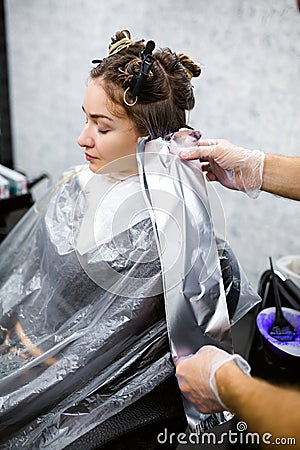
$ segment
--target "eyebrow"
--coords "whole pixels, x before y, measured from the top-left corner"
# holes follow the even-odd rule
[[[94,113],[92,114],[87,114],[85,110],[83,105],[82,104],[82,109],[84,113],[88,115],[93,119],[109,119],[107,120],[112,121],[113,119],[105,115],[101,114]]]

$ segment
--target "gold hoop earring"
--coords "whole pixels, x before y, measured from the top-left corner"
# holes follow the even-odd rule
[[[136,96],[134,101],[131,103],[129,103],[126,99],[126,95],[129,90],[129,88],[128,86],[124,92],[123,96],[123,100],[126,105],[130,107],[135,105],[137,103],[138,97]]]

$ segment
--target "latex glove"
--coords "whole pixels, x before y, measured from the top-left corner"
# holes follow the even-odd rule
[[[201,348],[195,355],[190,355],[187,357],[179,358],[175,361],[176,367],[176,374],[180,389],[185,397],[189,400],[203,413],[211,413],[223,411],[228,409],[219,396],[216,384],[215,375],[217,370],[223,365],[227,363],[236,364],[242,371],[248,375],[250,374],[250,365],[239,354],[230,354],[214,346],[206,345]]]
[[[258,150],[248,150],[237,146],[224,139],[218,139],[214,140],[208,140],[202,141],[198,140],[193,147],[186,150],[182,150],[179,155],[183,160],[194,159],[198,159],[202,162],[206,162],[201,169],[208,171],[207,175],[208,181],[218,181],[224,186],[231,189],[243,191],[251,198],[255,198],[259,195],[262,182],[263,171],[265,154]],[[185,133],[191,135],[190,139],[196,141],[192,137],[192,132],[189,130],[184,130]],[[183,139],[182,135],[183,131],[181,131],[181,140]]]

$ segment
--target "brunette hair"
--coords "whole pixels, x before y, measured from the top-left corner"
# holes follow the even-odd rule
[[[109,48],[109,56],[103,59],[90,73],[90,77],[94,80],[101,77],[101,84],[112,103],[125,109],[127,115],[133,122],[136,130],[143,135],[148,134],[152,137],[164,136],[186,126],[186,111],[194,107],[195,101],[191,79],[200,75],[201,71],[200,67],[184,54],[176,54],[168,48],[157,49],[153,53],[154,60],[149,74],[134,103],[135,99],[131,97],[131,91],[137,81],[142,62],[142,52],[145,47],[144,40],[132,41],[129,30],[118,31],[112,39]],[[124,96],[124,91],[133,105],[129,105]]]

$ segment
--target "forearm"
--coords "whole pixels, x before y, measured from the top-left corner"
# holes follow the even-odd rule
[[[261,190],[285,197],[300,201],[300,157],[290,157],[266,154],[264,163],[263,176],[263,180]]]
[[[271,441],[274,441],[276,437],[288,437],[295,438],[298,446],[300,442],[299,422],[300,424],[300,392],[271,385],[264,381],[249,377],[240,371],[239,368],[231,364],[225,364],[216,372],[216,381],[219,395],[224,404],[242,420],[246,422],[250,432],[254,432],[259,433],[262,437],[266,432],[272,435]]]

